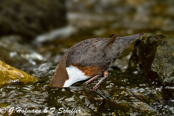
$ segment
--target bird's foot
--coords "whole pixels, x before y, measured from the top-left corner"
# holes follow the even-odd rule
[[[94,80],[101,76],[102,75],[97,75],[93,77],[81,85],[87,85]]]
[[[105,71],[104,73],[104,77],[102,77],[100,81],[94,86],[92,90],[95,91],[98,87],[108,76],[108,71]]]

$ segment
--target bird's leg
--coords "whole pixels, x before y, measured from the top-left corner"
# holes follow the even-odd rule
[[[83,85],[87,85],[88,84],[94,80],[101,76],[102,75],[97,75],[93,77],[84,83],[83,84]]]
[[[101,83],[101,82],[107,78],[108,76],[108,71],[105,71],[104,73],[104,77],[102,77],[100,81],[94,86],[92,90],[94,91]]]

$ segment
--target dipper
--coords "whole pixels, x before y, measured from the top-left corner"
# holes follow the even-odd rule
[[[57,87],[61,88],[64,87],[68,87],[77,82],[89,79],[89,80],[84,83],[86,85],[97,78],[103,75],[103,76],[99,82],[93,87],[93,91],[94,90],[99,86],[102,81],[108,77],[108,72],[107,70],[110,64],[116,60],[116,59],[124,50],[131,42],[137,39],[143,35],[144,34],[137,34],[129,36],[119,37],[115,35],[105,38],[95,38],[84,40],[78,43],[73,46],[65,53],[60,61],[60,62],[53,77],[52,78],[50,85],[52,87]]]

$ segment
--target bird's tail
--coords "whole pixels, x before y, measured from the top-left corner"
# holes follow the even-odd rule
[[[117,58],[124,50],[130,43],[137,39],[138,39],[144,35],[145,34],[140,33],[140,34],[131,35],[129,36],[117,37],[112,44],[113,45],[111,45],[106,49],[107,57],[112,59],[113,57],[115,60],[115,56]]]

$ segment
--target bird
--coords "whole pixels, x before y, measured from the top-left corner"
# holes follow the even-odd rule
[[[108,69],[110,65],[111,64],[115,61],[117,57],[121,55],[121,54],[130,43],[139,38],[143,36],[143,34],[137,34],[121,37],[117,37],[117,35],[113,34],[112,36],[106,37],[95,38],[87,39],[77,43],[66,51],[61,59],[57,68],[52,78],[50,83],[50,87],[59,87],[57,88],[69,87],[73,84],[77,82],[87,80],[84,84],[85,85],[89,84],[91,82],[99,77],[104,76],[99,81],[92,89],[92,90],[96,90],[101,83],[108,77]]]

